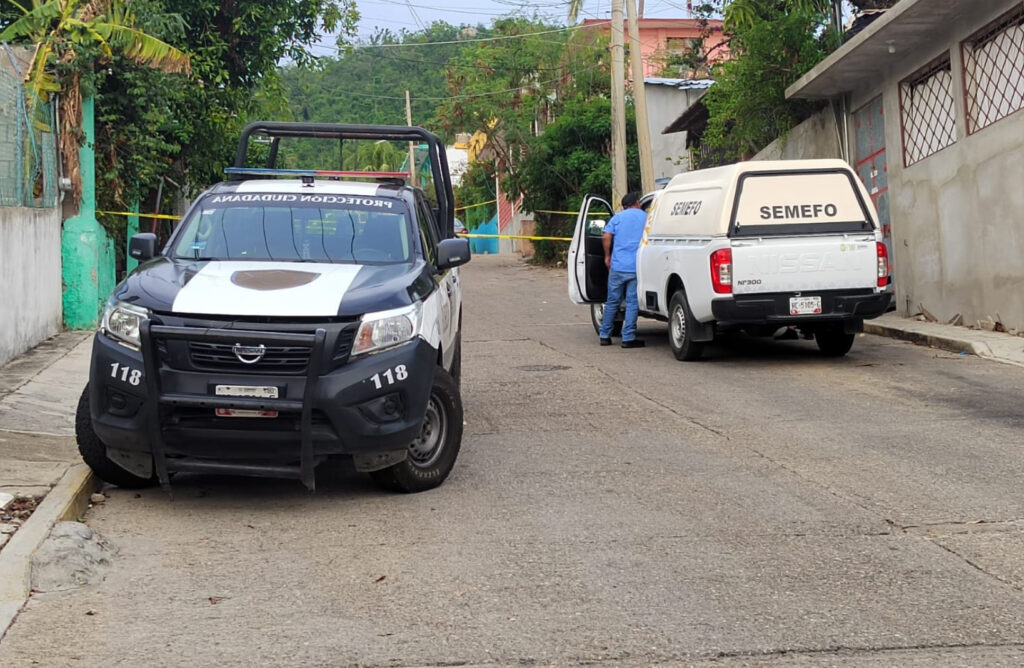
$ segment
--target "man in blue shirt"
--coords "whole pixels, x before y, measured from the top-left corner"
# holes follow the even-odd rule
[[[626,308],[622,331],[622,348],[642,348],[646,342],[635,338],[638,308],[636,265],[637,251],[644,232],[647,216],[640,206],[636,193],[628,193],[620,200],[623,210],[611,218],[603,230],[603,244],[606,265],[609,269],[607,296],[599,337],[601,346],[611,345],[611,334],[620,303],[625,298]]]

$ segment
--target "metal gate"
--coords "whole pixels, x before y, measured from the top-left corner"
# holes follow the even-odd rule
[[[894,258],[891,230],[889,186],[888,182],[883,101],[880,96],[854,112],[856,151],[855,165],[859,175],[869,192],[877,211],[890,258]]]

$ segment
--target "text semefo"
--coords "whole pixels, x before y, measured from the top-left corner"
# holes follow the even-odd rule
[[[764,206],[760,207],[760,217],[765,220],[774,219],[786,219],[819,218],[824,214],[825,217],[835,217],[838,213],[838,207],[834,204],[803,204],[801,205],[786,205]]]

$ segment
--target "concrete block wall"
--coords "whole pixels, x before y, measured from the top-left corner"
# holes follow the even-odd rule
[[[62,324],[61,219],[59,208],[41,208],[0,207],[0,284],[4,292],[0,300],[0,365],[60,331]]]
[[[851,110],[883,96],[893,239],[893,262],[898,313],[911,316],[923,307],[944,322],[960,314],[967,325],[996,316],[1009,328],[1024,329],[1024,202],[1024,109],[971,134],[967,133],[960,42],[1020,2],[994,0],[970,15],[970,19],[952,24],[930,36],[935,47],[924,52],[901,54],[888,69],[880,72],[874,85],[866,85],[851,96]],[[955,143],[911,165],[904,165],[899,83],[941,53],[950,53],[954,84],[952,89],[957,128]]]
[[[792,129],[786,136],[778,138],[753,157],[752,160],[779,160],[798,159],[843,158],[840,140],[840,132],[837,128],[834,114],[831,108],[826,108]]]

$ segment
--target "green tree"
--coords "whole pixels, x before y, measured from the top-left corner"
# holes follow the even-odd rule
[[[122,0],[34,0],[30,9],[12,0],[6,0],[22,12],[21,16],[12,20],[9,12],[3,15],[9,22],[0,34],[0,42],[21,41],[35,44],[37,48],[28,73],[29,90],[28,101],[29,107],[55,93],[60,93],[61,111],[60,145],[66,171],[72,178],[76,199],[81,196],[81,181],[78,158],[78,129],[81,124],[82,75],[92,73],[95,62],[108,63],[117,55],[128,61],[170,73],[188,72],[190,67],[189,57],[178,49],[136,27],[136,17]]]
[[[590,193],[610,200],[612,180],[610,150],[611,126],[611,106],[608,98],[577,95],[568,101],[558,116],[540,135],[530,142],[524,159],[507,184],[512,191],[523,193],[525,209],[529,211],[570,211],[578,209],[584,197]],[[639,160],[637,151],[634,107],[627,105],[627,164],[628,188],[635,191],[640,188]],[[562,214],[536,213],[538,235],[544,236],[572,236],[575,216]],[[562,242],[535,242],[536,260],[544,262],[562,258],[568,245]]]
[[[187,195],[223,178],[223,168],[232,162],[241,126],[256,117],[287,118],[288,111],[277,63],[286,58],[304,65],[316,64],[312,48],[324,30],[338,31],[344,39],[351,36],[357,15],[350,0],[236,0],[232,2],[205,0],[133,0],[141,27],[190,53],[193,76],[186,80],[173,80],[163,73],[141,68],[122,60],[103,72],[97,83],[97,146],[100,208],[122,209],[134,202],[142,202],[144,210],[168,210],[179,191]],[[124,222],[120,217],[102,221],[109,227],[120,229]],[[163,203],[155,201],[161,179],[165,182]]]
[[[726,30],[731,58],[714,68],[715,83],[703,100],[709,111],[709,122],[701,142],[727,160],[737,160],[752,155],[819,109],[820,103],[785,99],[785,89],[826,56],[838,43],[838,37],[831,25],[827,3],[810,0],[735,0],[726,12],[742,2],[757,11],[739,21],[735,13]]]

